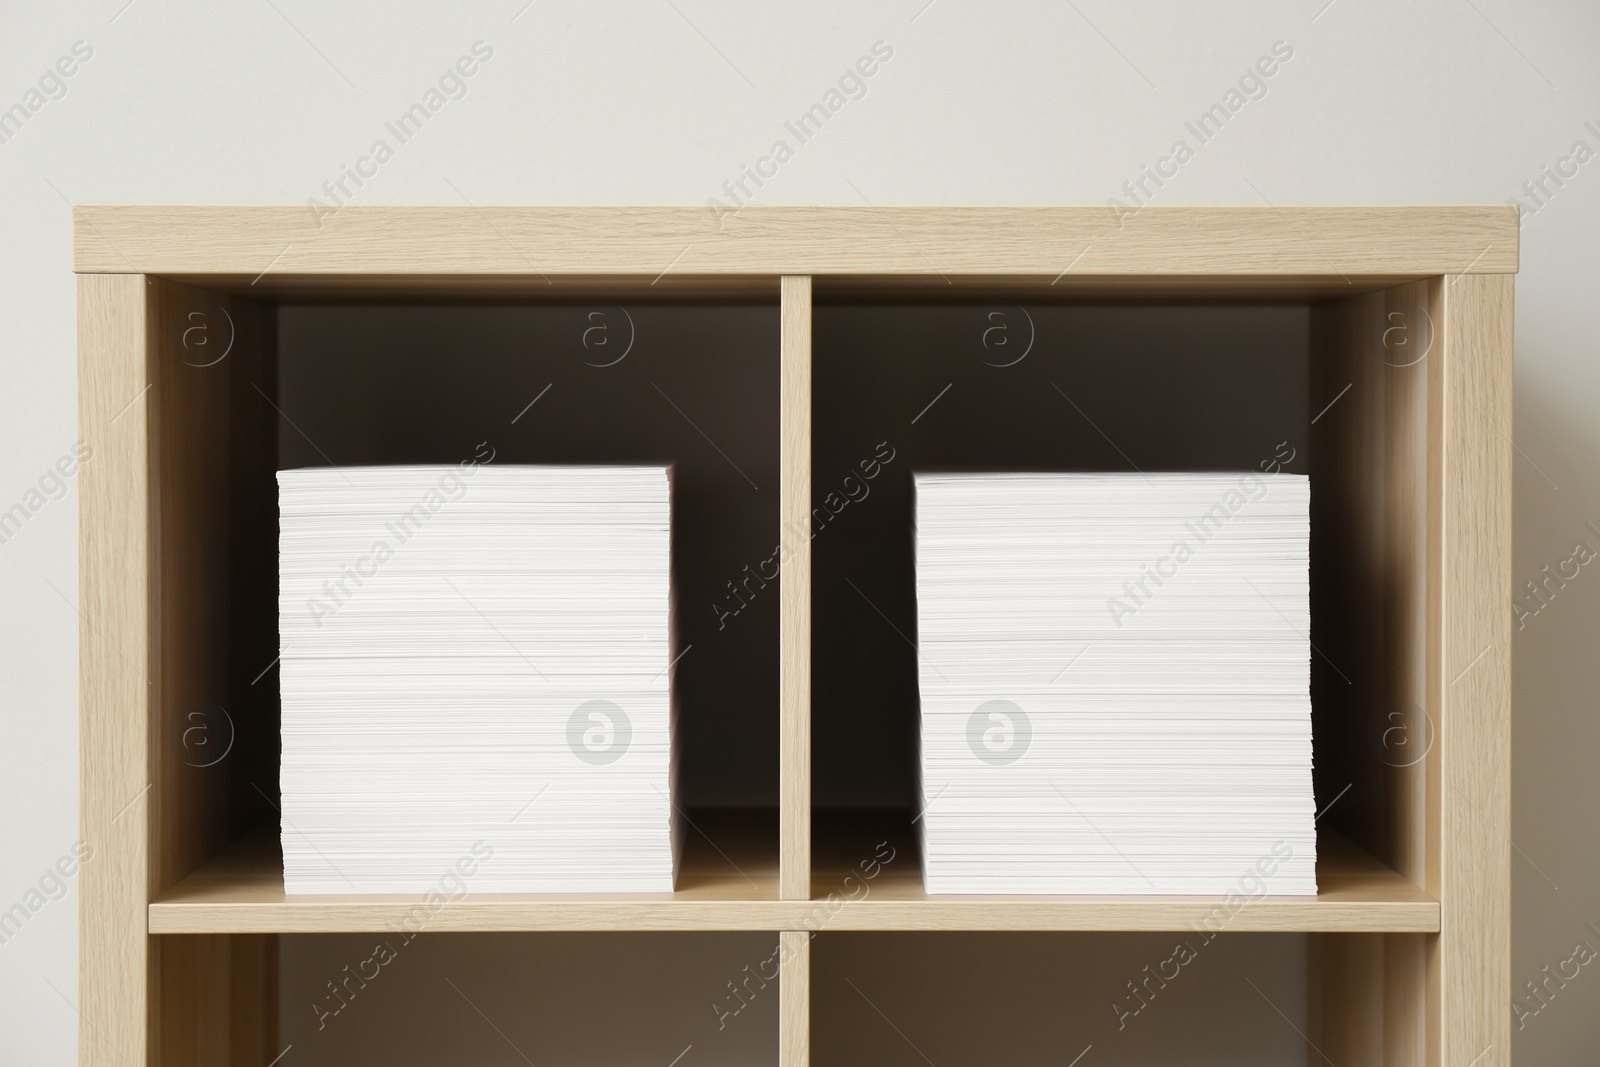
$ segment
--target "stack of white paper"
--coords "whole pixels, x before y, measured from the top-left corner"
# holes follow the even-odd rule
[[[1305,476],[1250,474],[917,474],[916,539],[925,887],[931,893],[1312,894],[1316,893],[1309,674],[1309,483]]]
[[[465,886],[468,892],[672,891],[675,873],[672,792],[669,606],[670,472],[663,468],[445,466],[298,469],[280,472],[280,615],[282,718],[282,838],[286,891],[293,893],[411,893]]]

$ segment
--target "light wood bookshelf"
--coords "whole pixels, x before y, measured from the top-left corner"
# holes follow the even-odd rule
[[[1317,897],[1268,896],[1236,913],[1226,932],[1308,934],[1309,1043],[1337,1065],[1509,1064],[1509,754],[1512,291],[1519,251],[1515,212],[1507,207],[1149,207],[1128,218],[1093,207],[750,207],[721,219],[698,207],[346,207],[322,221],[295,207],[85,205],[75,208],[80,436],[94,449],[80,476],[81,836],[94,849],[80,876],[80,1063],[265,1066],[274,1056],[276,937],[389,929],[417,907],[418,897],[286,897],[274,837],[249,822],[276,770],[275,731],[229,732],[238,749],[223,772],[202,773],[173,744],[196,702],[253,701],[254,722],[276,723],[275,693],[254,686],[239,651],[276,635],[274,441],[283,423],[270,405],[281,306],[323,303],[759,305],[776,309],[778,533],[784,547],[772,716],[778,741],[774,811],[699,815],[675,893],[654,895],[471,895],[436,910],[427,931],[772,931],[782,952],[777,1062],[803,1067],[822,1019],[812,1018],[813,939],[866,931],[1142,932],[1198,929],[1218,902],[1200,897],[931,897],[923,893],[909,813],[823,813],[814,794],[826,748],[813,749],[813,717],[831,694],[812,689],[817,562],[809,536],[822,392],[814,371],[827,357],[817,328],[831,307],[1069,306],[1300,307],[1308,317],[1308,416],[1332,397],[1345,407],[1307,424],[1313,459],[1313,600],[1318,652],[1339,663],[1350,689],[1316,711],[1318,773],[1348,778],[1350,795],[1320,832]],[[1428,735],[1418,759],[1370,759],[1370,708],[1425,709]],[[838,902],[838,888],[879,840],[901,855],[861,899]]]

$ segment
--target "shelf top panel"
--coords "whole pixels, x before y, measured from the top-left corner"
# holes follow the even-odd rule
[[[677,889],[673,894],[500,895],[472,894],[452,902],[428,904],[422,896],[289,896],[284,893],[280,852],[271,836],[249,838],[221,854],[148,907],[150,933],[295,933],[375,931],[407,924],[414,930],[467,932],[503,931],[786,930],[1155,931],[1218,928],[1228,931],[1438,932],[1441,906],[1395,872],[1341,839],[1326,834],[1319,846],[1319,894],[1314,897],[1265,897],[1229,912],[1218,897],[1165,897],[929,896],[922,890],[920,868],[908,831],[890,832],[886,851],[867,841],[825,840],[813,868],[813,900],[777,900],[777,851],[774,837],[744,831],[752,822],[712,822],[697,815],[696,824],[709,835],[690,832]],[[858,825],[876,839],[878,827],[864,819]]]
[[[1357,287],[1374,278],[1407,279],[1462,273],[1514,274],[1518,265],[1518,217],[1511,206],[1151,207],[1121,214],[1106,207],[989,207],[752,206],[733,213],[692,206],[349,206],[322,213],[300,206],[78,205],[73,209],[76,272],[154,274],[257,291],[308,290],[320,279],[372,286],[408,277],[446,279],[465,286],[515,278],[528,293],[588,278],[650,279],[652,290],[669,282],[685,289],[723,284],[734,278],[799,274],[846,279],[923,280],[933,285],[997,276],[1072,287],[1084,279],[1256,279],[1283,278],[1322,279]]]

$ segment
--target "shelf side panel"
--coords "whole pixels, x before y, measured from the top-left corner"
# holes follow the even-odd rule
[[[150,1033],[146,999],[151,967],[145,915],[150,896],[148,758],[151,651],[149,640],[148,440],[149,412],[145,366],[145,278],[139,275],[98,275],[77,278],[79,458],[80,746],[79,1063],[85,1067],[147,1063]]]
[[[780,583],[780,896],[785,899],[807,899],[810,880],[810,834],[811,568],[810,515],[811,504],[812,280],[806,276],[785,276],[781,283],[781,520],[782,572]]]
[[[1511,561],[1513,280],[1511,276],[1448,276],[1442,297],[1443,355],[1440,387],[1442,455],[1442,580],[1439,742],[1441,828],[1438,885],[1442,909],[1436,976],[1441,1035],[1440,1062],[1502,1067],[1510,1062],[1510,777]]]

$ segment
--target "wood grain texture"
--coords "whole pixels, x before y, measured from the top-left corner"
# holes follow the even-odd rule
[[[785,277],[781,280],[781,318],[780,453],[781,475],[780,538],[784,550],[780,591],[780,897],[805,900],[810,888],[811,727],[811,489],[812,289],[810,277]]]
[[[753,206],[721,217],[705,207],[468,207],[347,206],[322,222],[301,206],[79,205],[74,211],[75,271],[183,275],[391,275],[428,274],[561,276],[580,275],[1034,275],[1297,275],[1327,277],[1515,272],[1518,246],[1515,210],[1504,206],[1348,207],[1148,207],[1123,220],[1104,207],[985,207]]]
[[[104,275],[78,278],[78,417],[80,437],[90,451],[79,472],[80,756],[80,836],[89,852],[79,874],[79,1063],[88,1067],[147,1063],[151,1041],[148,992],[152,964],[145,917],[151,893],[150,832],[150,703],[151,699],[150,546],[148,538],[149,408],[145,366],[146,314],[145,279],[137,275]]]
[[[1507,276],[1447,277],[1443,295],[1442,439],[1443,491],[1441,707],[1439,729],[1441,817],[1439,852],[1439,888],[1442,905],[1437,974],[1441,1065],[1478,1062],[1483,1067],[1503,1067],[1510,1062],[1510,715],[1513,279]]]
[[[785,931],[779,933],[782,968],[780,983],[779,1048],[779,1067],[808,1067],[810,1038],[810,951],[812,934],[807,931]]]

